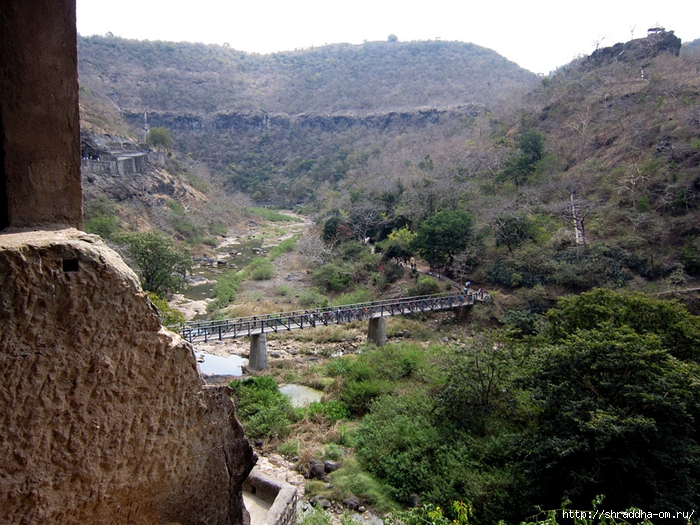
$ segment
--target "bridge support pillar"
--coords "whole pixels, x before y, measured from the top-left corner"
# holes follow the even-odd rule
[[[373,343],[377,346],[382,346],[387,343],[386,328],[386,319],[383,317],[376,318],[369,319],[368,340]]]
[[[262,334],[251,335],[250,351],[248,368],[253,371],[260,371],[269,368],[267,354],[266,333],[260,333]]]
[[[462,306],[460,307],[455,309],[456,319],[458,322],[462,322],[467,321],[469,317],[471,312],[471,306]]]

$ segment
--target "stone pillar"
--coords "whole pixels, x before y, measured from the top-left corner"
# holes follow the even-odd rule
[[[464,305],[466,306],[461,306],[455,309],[456,319],[458,322],[462,322],[467,321],[469,317],[471,312],[471,306],[468,306]]]
[[[59,225],[80,228],[82,224],[82,204],[78,94],[76,12],[76,0],[3,0],[0,19],[0,229]]]
[[[267,354],[266,333],[262,333],[260,334],[252,335],[251,338],[249,360],[248,369],[256,371],[263,370],[269,368]]]
[[[386,319],[383,317],[377,317],[369,320],[368,336],[368,341],[372,342],[377,346],[382,346],[387,343],[386,328]]]

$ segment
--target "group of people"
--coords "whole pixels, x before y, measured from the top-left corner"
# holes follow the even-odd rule
[[[469,291],[471,286],[471,281],[467,281],[464,285],[463,292],[468,296],[474,292]],[[482,288],[479,288],[475,294],[479,299],[483,299],[484,297],[484,293],[485,293]]]

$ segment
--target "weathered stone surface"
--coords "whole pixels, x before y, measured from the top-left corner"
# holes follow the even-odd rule
[[[24,0],[3,0],[0,19],[0,194],[0,229],[11,227],[27,227],[47,224],[80,227],[82,223],[78,94],[76,16],[75,0],[39,0],[29,3]]]
[[[0,475],[0,523],[99,523],[122,524],[181,523],[239,524],[245,521],[240,487],[254,464],[253,452],[237,420],[227,387],[204,387],[192,349],[176,335],[162,328],[157,314],[138,284],[135,274],[98,238],[71,229],[51,232],[35,232],[0,235]]]

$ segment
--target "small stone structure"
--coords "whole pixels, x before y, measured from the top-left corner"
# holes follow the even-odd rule
[[[296,521],[297,490],[294,486],[282,481],[264,474],[253,468],[253,470],[243,485],[244,490],[256,496],[266,502],[272,504],[268,511],[264,521],[264,525],[295,525]],[[259,525],[254,523],[251,525]]]
[[[121,175],[130,175],[144,173],[152,166],[161,167],[165,166],[165,153],[145,150],[143,146],[122,137],[85,132],[81,132],[81,173],[105,174],[114,176]]]
[[[137,277],[116,254],[97,237],[71,229],[0,234],[0,421],[0,523],[123,524],[243,524],[247,518],[242,499],[242,486],[254,463],[254,453],[237,419],[227,387],[206,387],[200,377],[192,348],[177,335],[162,328],[160,318],[139,285]]]

